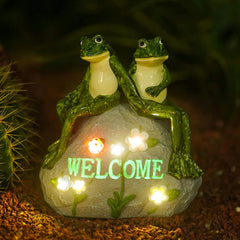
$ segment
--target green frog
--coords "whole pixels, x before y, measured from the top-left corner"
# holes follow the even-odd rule
[[[136,103],[134,99],[129,99],[130,105],[134,107],[135,110],[145,115],[157,118],[167,118],[171,120],[172,152],[168,167],[168,173],[179,179],[189,177],[198,178],[204,173],[196,164],[193,160],[191,154],[191,135],[188,115],[184,110],[166,99],[167,95],[167,88],[171,81],[171,79],[167,68],[164,63],[168,58],[168,53],[160,37],[157,37],[151,40],[141,39],[138,42],[138,47],[134,54],[134,60],[130,66],[129,73],[134,83],[139,96],[144,100],[143,104],[138,100]]]
[[[86,73],[81,83],[77,87],[77,88],[68,94],[61,100],[57,104],[56,108],[59,119],[63,126],[60,139],[53,143],[48,149],[49,153],[45,156],[42,168],[52,169],[61,156],[65,152],[68,142],[75,120],[79,117],[85,117],[100,114],[112,108],[120,103],[121,89],[127,98],[134,98],[140,105],[142,100],[138,98],[138,94],[133,83],[131,81],[128,74],[119,61],[109,44],[105,41],[101,35],[97,35],[91,38],[83,37],[81,41],[81,46],[80,57],[89,63]]]

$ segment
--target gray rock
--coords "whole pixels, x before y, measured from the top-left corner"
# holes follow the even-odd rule
[[[125,138],[130,135],[132,129],[141,127],[143,131],[148,133],[149,137],[157,139],[158,143],[154,146],[143,151],[130,152],[125,160],[132,160],[127,167],[126,173],[128,177],[132,174],[129,179],[124,178],[124,197],[135,194],[135,198],[129,202],[122,209],[120,218],[133,217],[138,217],[155,216],[168,217],[181,212],[187,208],[196,195],[202,181],[201,177],[197,179],[183,179],[179,180],[167,173],[168,162],[170,157],[172,148],[170,130],[170,123],[166,120],[156,120],[139,116],[126,105],[120,105],[102,114],[86,119],[81,125],[77,127],[77,131],[70,140],[67,150],[52,170],[45,169],[41,169],[40,174],[40,178],[45,201],[57,212],[64,215],[69,216],[96,218],[111,218],[111,209],[107,202],[108,198],[113,198],[113,192],[120,192],[122,177],[113,180],[111,176],[119,176],[121,167],[115,162],[112,166],[113,175],[109,175],[104,179],[96,179],[96,159],[101,159],[101,173],[102,175],[108,172],[110,162],[121,157],[112,156],[111,149],[111,144],[121,143],[125,150],[122,155],[126,154],[128,147]],[[73,183],[77,179],[85,182],[85,189],[80,194],[85,194],[85,199],[74,206],[74,197],[76,194],[72,187],[65,191],[59,190],[56,185],[56,179],[65,176],[70,176]],[[153,189],[165,186],[168,191],[175,190],[180,193],[173,201],[171,197],[158,205],[150,199]],[[68,158],[91,158],[85,163],[88,169],[82,170],[82,160],[80,160],[79,171],[76,176],[69,174]],[[93,154],[89,152],[87,144],[94,137],[104,138],[104,149],[98,154]],[[149,179],[147,179],[147,172],[142,176],[137,173],[137,169],[133,169],[136,160],[142,160],[143,167],[147,158],[151,163]],[[164,163],[156,166],[161,166],[155,171],[158,178],[163,173],[163,179],[152,179],[153,171],[153,159],[160,159]],[[82,171],[88,176],[92,174],[94,178],[89,178],[81,177]],[[137,174],[140,179],[136,179]]]

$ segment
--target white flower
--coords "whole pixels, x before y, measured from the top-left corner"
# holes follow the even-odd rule
[[[131,130],[130,136],[127,137],[126,136],[125,141],[128,145],[130,151],[132,152],[141,151],[145,151],[148,147],[146,140],[147,140],[149,136],[147,132],[141,132],[136,128],[135,128]]]
[[[67,175],[62,176],[64,177],[59,177],[57,180],[57,187],[59,190],[66,191],[70,188],[72,183],[71,184],[71,180],[69,176]]]
[[[123,146],[119,143],[117,144],[112,144],[111,147],[111,153],[115,156],[120,156],[123,152],[125,150]]]
[[[155,202],[155,204],[160,204],[164,201],[166,201],[170,198],[169,197],[167,193],[167,188],[163,185],[159,187],[154,187],[151,189],[151,193],[152,193],[150,197],[150,201],[151,200]]]
[[[81,180],[77,180],[73,183],[72,187],[78,194],[82,192],[83,190],[84,192],[86,188],[85,184],[85,181]]]

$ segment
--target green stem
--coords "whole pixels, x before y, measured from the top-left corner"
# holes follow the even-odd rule
[[[158,208],[160,206],[155,206],[155,207],[147,212],[148,215],[150,215],[155,212]]]
[[[74,216],[75,218],[76,214],[76,208],[78,203],[74,201],[73,203],[72,212],[72,216]]]
[[[121,172],[121,187],[120,196],[120,200],[122,201],[125,189],[125,181],[123,169],[124,164],[129,153],[129,150],[122,159]]]

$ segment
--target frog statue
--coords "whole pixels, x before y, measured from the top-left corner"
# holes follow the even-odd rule
[[[129,101],[130,105],[138,112],[147,116],[158,118],[166,118],[171,120],[172,151],[171,158],[168,167],[168,173],[179,179],[188,177],[197,178],[201,176],[204,172],[196,165],[191,156],[190,141],[191,135],[188,116],[184,110],[170,102],[166,99],[167,93],[167,88],[170,82],[170,76],[167,68],[163,62],[168,59],[168,54],[160,37],[157,37],[151,40],[141,39],[138,42],[138,47],[134,54],[134,60],[130,66],[129,73],[139,95],[144,101],[144,103],[130,98]]]
[[[127,73],[117,58],[109,44],[105,41],[101,35],[97,35],[92,38],[83,37],[81,41],[81,49],[80,54],[81,58],[89,63],[86,73],[81,83],[77,87],[76,89],[71,92],[64,98],[57,103],[57,113],[61,123],[63,125],[60,139],[50,145],[48,149],[49,153],[45,156],[42,168],[52,169],[61,156],[65,152],[72,128],[77,117],[85,117],[100,114],[119,104],[120,100],[120,96],[119,85],[126,96],[129,100],[133,98],[138,105],[141,105],[142,99],[139,97],[137,92]]]
[[[128,74],[117,58],[109,44],[105,41],[101,35],[97,35],[91,38],[83,37],[81,43],[81,49],[80,54],[81,58],[89,63],[86,73],[83,79],[76,89],[71,92],[64,98],[57,103],[57,114],[63,126],[60,139],[50,145],[48,149],[49,153],[45,156],[42,168],[52,169],[56,163],[61,157],[66,149],[68,142],[75,120],[79,117],[85,117],[100,114],[118,105],[122,99],[127,99],[133,110],[148,117],[155,118],[167,118],[171,120],[172,152],[168,167],[168,173],[178,178],[185,178],[189,177],[198,178],[203,174],[202,170],[198,167],[191,157],[190,142],[190,129],[188,116],[181,108],[171,103],[166,99],[167,93],[167,87],[170,82],[170,77],[167,68],[163,63],[169,57],[159,36],[151,40],[143,39],[139,40],[139,45],[134,55],[134,60],[131,66]]]

